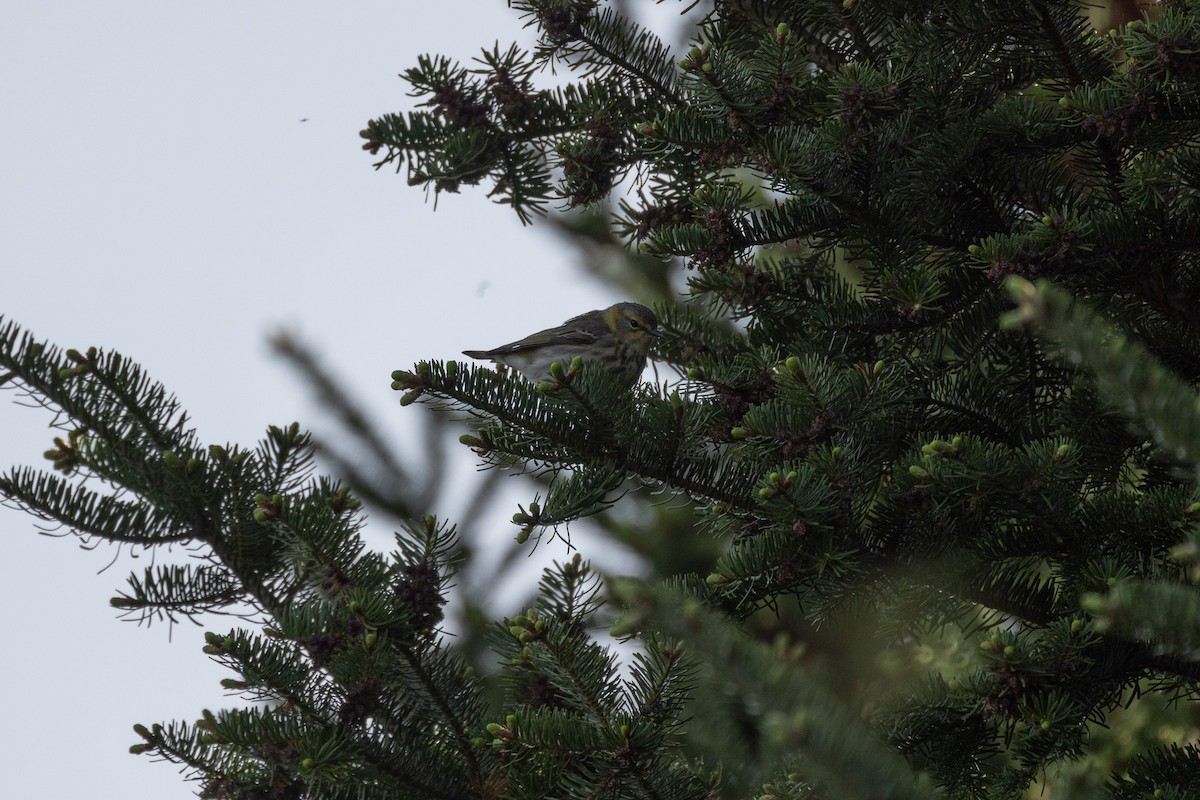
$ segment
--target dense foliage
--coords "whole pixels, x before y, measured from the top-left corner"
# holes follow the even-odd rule
[[[185,615],[247,603],[265,624],[209,636],[208,652],[239,675],[228,684],[267,704],[139,730],[146,750],[191,766],[208,797],[768,797],[825,798],[1195,797],[1200,791],[1200,715],[1192,709],[1200,678],[1200,488],[1200,321],[1200,7],[1178,0],[1106,33],[1074,1],[944,2],[717,0],[682,57],[620,12],[589,0],[513,0],[540,34],[535,51],[494,48],[471,68],[430,56],[405,74],[422,108],[373,120],[363,133],[368,151],[442,193],[480,184],[527,220],[552,207],[619,201],[612,228],[633,249],[685,265],[689,297],[656,305],[666,336],[656,356],[686,378],[629,392],[583,364],[538,385],[473,364],[427,361],[393,375],[403,400],[471,410],[482,424],[462,439],[488,463],[530,465],[553,477],[546,494],[514,514],[522,542],[607,510],[641,486],[687,501],[652,513],[632,537],[653,565],[651,579],[602,582],[579,557],[545,573],[534,607],[492,626],[496,671],[481,674],[439,632],[447,589],[461,560],[452,529],[432,518],[406,517],[390,557],[364,550],[356,494],[311,473],[309,440],[295,427],[273,429],[259,448],[204,447],[184,424],[177,403],[121,356],[38,345],[10,324],[0,332],[0,371],[62,414],[67,433],[48,455],[61,476],[19,469],[0,479],[9,500],[91,537],[156,545],[185,540],[200,548],[198,565],[147,571],[116,604],[135,613]],[[613,633],[636,644],[622,663],[593,629],[618,614]],[[691,540],[722,544],[719,559],[696,557]],[[123,493],[99,494],[76,477],[97,476]]]

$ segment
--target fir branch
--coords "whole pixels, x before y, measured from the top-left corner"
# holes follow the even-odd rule
[[[1170,672],[1187,675],[1194,680],[1200,679],[1200,627],[1196,624],[1200,616],[1200,594],[1194,586],[1176,584],[1161,580],[1156,582],[1130,581],[1119,583],[1108,592],[1091,594],[1084,597],[1082,603],[1085,609],[1096,615],[1097,629],[1135,641],[1147,643],[1155,659],[1164,665],[1171,664]]]
[[[556,459],[555,451],[575,453],[571,461],[553,464],[560,467],[589,462],[605,464],[675,487],[695,497],[715,499],[741,509],[750,503],[744,493],[756,477],[748,467],[725,463],[706,452],[676,463],[676,452],[662,452],[653,441],[638,435],[639,428],[626,426],[619,441],[605,447],[603,433],[596,433],[586,416],[581,417],[569,407],[551,402],[529,382],[504,378],[489,369],[423,361],[414,373],[399,371],[393,373],[393,388],[410,392],[405,397],[415,399],[423,395],[450,400],[458,407],[481,412],[503,423],[503,427],[483,439],[472,439],[470,444],[486,453],[495,450],[526,458]],[[595,408],[615,406],[619,387],[599,372],[590,370],[581,376],[580,391],[598,398],[590,403]],[[509,430],[533,434],[536,438],[532,447],[506,435]],[[653,404],[665,404],[669,401],[645,400]]]
[[[610,9],[604,9],[598,14],[589,14],[578,28],[578,40],[584,43],[600,59],[596,59],[580,50],[566,50],[584,63],[610,64],[619,68],[651,88],[664,99],[679,107],[687,107],[687,101],[671,86],[674,67],[666,48],[656,36]],[[536,6],[540,3],[530,2],[529,6]]]
[[[1044,281],[1033,283],[1011,276],[1005,284],[1020,308],[1005,319],[1008,326],[1031,325],[1034,331],[1059,347],[1064,358],[1085,368],[1095,381],[1102,396],[1148,427],[1157,442],[1177,458],[1191,465],[1200,465],[1200,403],[1194,390],[1169,372],[1138,342],[1125,334],[1061,290]]]
[[[112,599],[109,603],[129,615],[139,611],[141,620],[158,617],[167,619],[173,623],[177,621],[176,613],[189,618],[202,613],[221,613],[243,600],[243,590],[227,569],[217,564],[147,567],[142,578],[131,575],[129,579],[130,591]]]
[[[469,697],[472,687],[469,680],[459,678],[466,666],[438,649],[424,650],[401,644],[396,649],[407,669],[399,673],[405,683],[420,687],[421,693],[414,698],[427,701],[435,711],[436,725],[445,725],[453,741],[457,755],[462,759],[467,770],[466,783],[478,786],[486,783],[487,773],[476,755],[472,733],[479,721],[466,718],[461,712],[462,698]],[[447,686],[447,678],[458,686]]]
[[[114,495],[96,493],[84,486],[27,468],[18,468],[0,478],[0,491],[8,502],[43,519],[64,525],[78,535],[112,542],[144,545],[165,544],[203,539],[202,532],[189,524],[181,524],[178,518],[142,501],[130,501]]]
[[[773,646],[753,641],[735,626],[674,589],[648,587],[631,579],[615,583],[611,589],[622,603],[637,613],[618,623],[613,631],[626,635],[634,630],[650,628],[689,643],[689,648],[704,666],[701,683],[722,682],[726,696],[735,692],[742,701],[768,710],[759,724],[768,729],[760,740],[764,750],[756,756],[769,764],[771,756],[801,752],[805,757],[798,764],[790,758],[786,760],[833,796],[870,796],[884,791],[892,798],[930,798],[928,787],[922,787],[909,767],[841,705],[804,669],[801,658],[804,647],[783,641]]]

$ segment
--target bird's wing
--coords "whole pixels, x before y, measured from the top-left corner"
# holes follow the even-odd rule
[[[488,352],[492,354],[505,354],[514,353],[551,344],[572,346],[581,345],[587,345],[595,342],[598,337],[597,333],[583,329],[574,323],[582,317],[576,317],[559,326],[533,334],[523,339],[500,346]]]

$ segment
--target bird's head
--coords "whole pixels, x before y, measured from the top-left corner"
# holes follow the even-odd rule
[[[649,308],[635,303],[623,302],[610,307],[603,312],[606,321],[617,340],[635,349],[643,355],[649,352],[653,340],[662,336],[656,316]]]

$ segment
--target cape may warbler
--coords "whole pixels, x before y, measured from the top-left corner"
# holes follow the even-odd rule
[[[565,370],[575,357],[603,366],[615,379],[628,386],[634,385],[643,371],[652,340],[661,336],[654,312],[640,304],[623,302],[602,310],[595,310],[572,318],[559,326],[540,331],[520,340],[489,350],[466,350],[463,355],[478,359],[488,359],[515,369],[534,382],[549,377],[551,364],[558,361]]]

